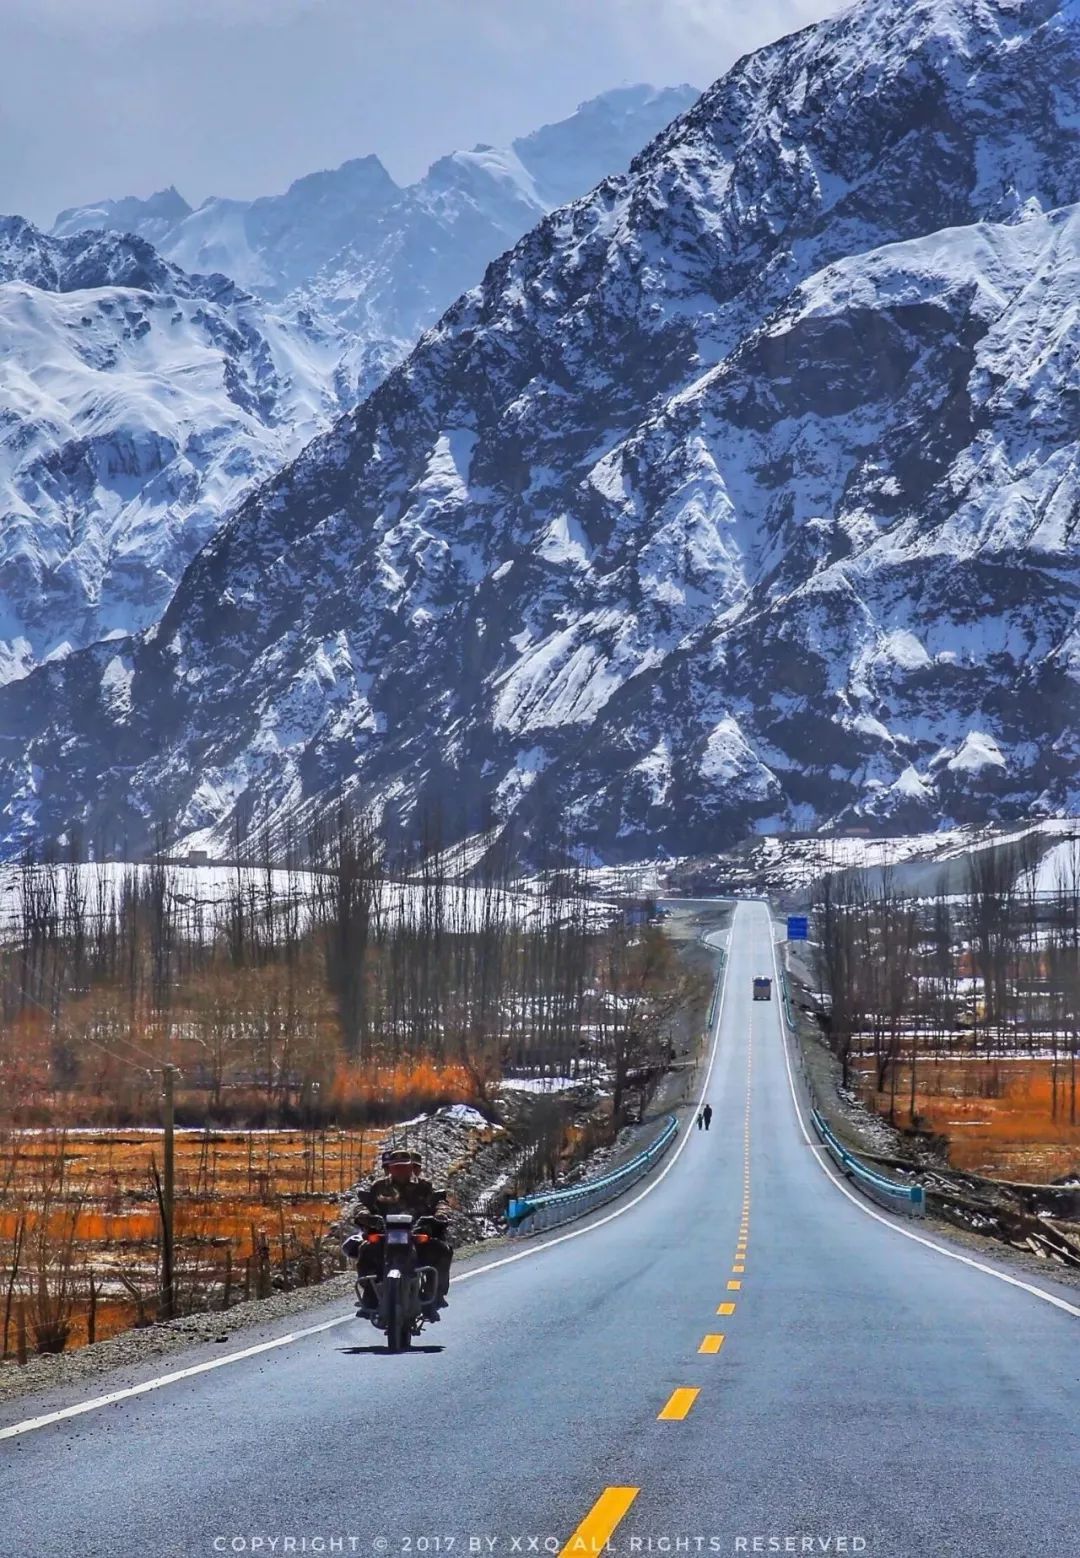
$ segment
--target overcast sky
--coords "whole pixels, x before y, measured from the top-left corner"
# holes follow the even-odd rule
[[[0,209],[49,225],[60,207],[129,194],[146,195],[172,182],[195,205],[212,193],[248,198],[281,190],[296,176],[374,151],[400,183],[412,180],[439,154],[480,141],[500,144],[572,111],[579,101],[611,87],[638,81],[706,86],[743,52],[839,9],[841,0],[0,0],[0,54],[2,58]]]

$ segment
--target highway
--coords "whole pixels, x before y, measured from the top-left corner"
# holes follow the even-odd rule
[[[707,1096],[715,1111],[709,1133],[691,1126],[655,1180],[539,1249],[501,1265],[502,1250],[480,1258],[456,1280],[447,1317],[411,1355],[386,1356],[373,1329],[352,1319],[289,1344],[0,1441],[0,1553],[24,1558],[337,1551],[383,1554],[578,1552],[864,1552],[878,1558],[919,1558],[933,1554],[1059,1558],[1076,1551],[1080,1454],[1080,1332],[1076,1313],[896,1232],[890,1218],[831,1185],[796,1116],[778,1003],[753,1003],[751,977],[774,966],[768,909],[748,902],[736,910]],[[35,1403],[7,1403],[3,1425],[31,1416]]]

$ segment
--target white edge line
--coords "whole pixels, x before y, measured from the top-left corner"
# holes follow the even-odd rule
[[[799,1102],[790,1063],[786,1016],[781,1003],[780,1024],[784,1057],[791,1095],[800,1129],[806,1142],[813,1150],[813,1158],[833,1186],[862,1212],[898,1235],[1009,1285],[1016,1287],[1075,1317],[1080,1318],[1080,1307],[1031,1283],[994,1268],[904,1227],[867,1205],[864,1199],[850,1191],[834,1174],[820,1147],[809,1134]],[[767,909],[776,984],[781,984],[771,909]]]
[[[6,1440],[169,1385],[275,1349],[353,1321],[356,1316],[349,1314],[312,1326],[296,1330],[264,1342],[45,1414],[0,1428],[0,1440]],[[536,1255],[548,1249],[589,1233],[625,1214],[654,1190],[674,1167],[690,1138],[685,1130],[660,1172],[632,1199],[605,1216],[547,1241],[458,1274],[451,1282],[460,1283],[499,1268]],[[720,996],[715,1015],[710,1055],[695,1114],[705,1098],[715,1062],[726,993],[729,959],[725,956]]]
[[[344,1322],[342,1317],[291,1332],[283,1336],[179,1370],[46,1414],[11,1425],[0,1429],[0,1440],[7,1439],[150,1391],[178,1381],[208,1372],[233,1362],[248,1358],[306,1337],[332,1328]]]

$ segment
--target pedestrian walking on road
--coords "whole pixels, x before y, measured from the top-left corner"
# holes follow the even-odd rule
[[[710,1104],[706,1103],[702,1112],[702,1118],[704,1122],[704,1127],[707,1132],[710,1128],[711,1120],[713,1112]]]
[[[697,1129],[702,1129],[704,1122],[704,1112],[702,1109],[697,1118]]]

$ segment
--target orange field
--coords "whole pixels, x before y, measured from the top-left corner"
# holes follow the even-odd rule
[[[243,1133],[178,1131],[176,1138],[176,1201],[175,1234],[178,1306],[182,1311],[207,1307],[268,1291],[277,1282],[312,1281],[336,1269],[331,1251],[326,1272],[321,1240],[336,1217],[340,1193],[373,1168],[383,1131],[281,1131]],[[42,1265],[53,1292],[66,1286],[71,1294],[69,1347],[88,1340],[90,1275],[97,1290],[94,1335],[99,1339],[156,1315],[160,1224],[150,1173],[152,1159],[161,1167],[162,1134],[133,1130],[67,1134],[9,1131],[0,1133],[0,1276],[6,1289],[21,1220],[25,1231],[16,1292],[34,1293]],[[7,1353],[15,1349],[11,1303],[0,1316]],[[29,1347],[36,1345],[31,1314]]]
[[[949,1059],[936,1062],[924,1059],[917,1066],[916,1112],[930,1129],[949,1138],[949,1161],[957,1168],[988,1177],[1040,1184],[1074,1173],[1080,1178],[1080,1100],[1078,1096],[1076,1124],[1070,1122],[1071,1096],[1068,1066],[1058,1062],[1056,1111],[1053,1107],[1053,1062],[1049,1060]],[[896,1106],[898,1124],[907,1124],[911,1068],[901,1061],[897,1077]],[[889,1093],[873,1093],[873,1065],[860,1067],[864,1100],[887,1117]]]

